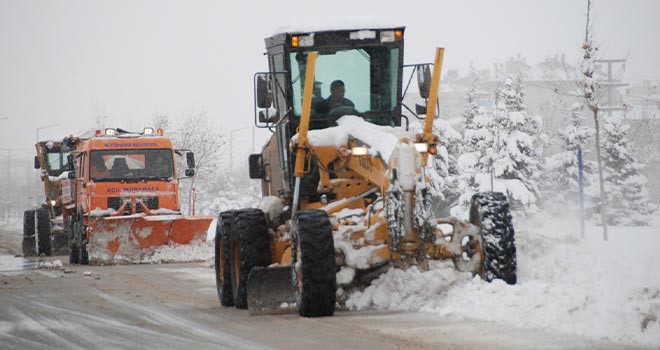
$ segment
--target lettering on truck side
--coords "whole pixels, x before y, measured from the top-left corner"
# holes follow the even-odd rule
[[[159,190],[158,188],[152,187],[142,187],[140,188],[121,188],[123,189],[117,188],[109,188],[107,189],[107,193],[111,193],[134,192],[158,192]]]
[[[128,143],[108,143],[104,144],[105,149],[106,148],[141,148],[154,147],[158,147],[158,144],[154,142],[130,142]]]

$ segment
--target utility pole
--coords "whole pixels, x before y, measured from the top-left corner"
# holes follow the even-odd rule
[[[628,86],[629,84],[621,82],[621,80],[613,78],[613,64],[621,64],[624,71],[626,59],[594,59],[594,64],[607,64],[607,80],[599,80],[598,82],[602,87],[607,89],[607,106],[599,106],[599,110],[607,112],[607,116],[611,117],[613,111],[620,111],[625,112],[627,108],[623,105],[616,105],[614,102],[614,98],[613,93],[615,89],[622,87]]]

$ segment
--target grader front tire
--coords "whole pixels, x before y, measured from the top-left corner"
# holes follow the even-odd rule
[[[23,232],[22,249],[24,257],[31,257],[37,255],[36,243],[35,230],[35,210],[27,210],[24,212],[23,223]]]
[[[307,210],[297,213],[295,220],[296,239],[300,268],[293,267],[297,283],[297,301],[299,314],[304,317],[320,317],[333,315],[335,310],[336,296],[336,265],[334,243],[331,225],[325,212],[321,210]]]

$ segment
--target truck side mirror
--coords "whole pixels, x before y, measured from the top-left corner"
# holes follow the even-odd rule
[[[430,92],[431,82],[432,78],[430,69],[430,65],[424,65],[418,67],[417,72],[417,78],[419,89],[420,96],[425,99],[429,98]]]
[[[195,167],[195,161],[193,152],[187,152],[186,155],[187,165],[189,169],[194,169]]]
[[[195,174],[195,170],[193,169],[186,169],[185,172],[185,176],[188,177],[193,177]]]
[[[256,91],[257,97],[256,95],[257,104],[258,108],[262,108],[264,109],[270,107],[272,103],[272,95],[271,91],[269,87],[270,80],[270,76],[265,74],[256,74]]]
[[[249,177],[252,179],[263,179],[265,174],[263,164],[263,159],[261,154],[253,154],[249,156]]]
[[[40,168],[38,156],[35,156],[34,159],[34,167],[35,169],[39,169]]]

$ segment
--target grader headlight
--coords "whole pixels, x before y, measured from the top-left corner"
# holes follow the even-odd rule
[[[364,156],[368,155],[368,148],[364,146],[355,146],[357,147],[352,147],[351,152],[352,155],[355,156]]]
[[[116,130],[112,128],[106,128],[104,134],[107,136],[115,136],[116,134]]]
[[[304,36],[292,36],[291,39],[291,46],[294,47],[309,47],[314,45],[314,39],[313,35],[306,35]]]
[[[151,127],[145,127],[143,130],[143,134],[146,135],[153,135],[154,133],[154,129]]]

